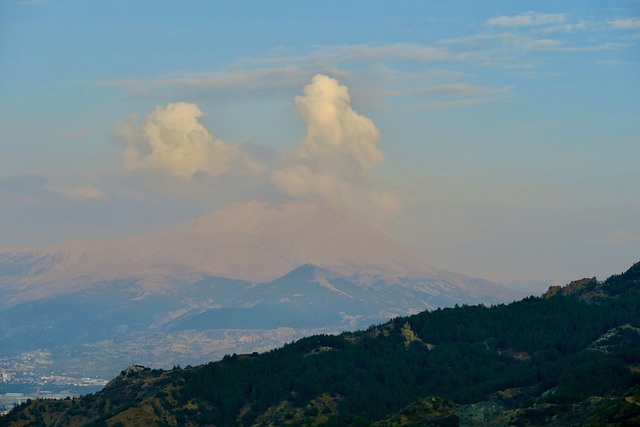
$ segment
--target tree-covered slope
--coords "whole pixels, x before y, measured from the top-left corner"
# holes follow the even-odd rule
[[[637,425],[640,419],[640,262],[626,272],[601,282],[590,279],[578,281],[561,288],[553,288],[542,297],[532,297],[507,305],[446,308],[395,319],[362,332],[311,336],[263,354],[235,355],[202,366],[166,371],[139,369],[127,372],[96,394],[66,401],[41,401],[25,404],[0,421],[0,425],[183,425],[586,425]]]

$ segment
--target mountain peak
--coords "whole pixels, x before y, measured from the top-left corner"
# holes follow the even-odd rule
[[[36,269],[37,273],[20,278],[20,286],[29,285],[29,291],[21,294],[23,298],[38,298],[54,293],[86,288],[94,283],[116,280],[133,280],[141,286],[144,293],[170,293],[178,283],[192,283],[205,276],[222,277],[256,283],[271,282],[306,264],[315,266],[331,275],[339,275],[365,286],[376,282],[393,283],[413,279],[442,281],[471,294],[484,295],[509,291],[497,285],[431,267],[416,253],[395,241],[390,235],[354,215],[331,206],[301,202],[278,203],[251,201],[235,204],[204,215],[183,228],[176,231],[153,235],[88,242],[69,242],[42,250],[38,253],[43,256]]]
[[[265,202],[253,201],[238,204],[207,214],[192,222],[184,232],[190,233],[214,235],[218,238],[234,236],[237,240],[251,242],[252,247],[266,249],[273,258],[287,265],[287,271],[280,270],[254,277],[235,277],[249,280],[271,280],[304,264],[313,264],[349,276],[362,273],[391,277],[421,277],[434,275],[434,269],[426,264],[417,254],[396,242],[384,232],[344,211],[325,205],[306,203],[269,204]]]

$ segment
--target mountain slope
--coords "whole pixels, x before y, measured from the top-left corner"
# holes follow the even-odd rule
[[[640,418],[640,281],[637,277],[640,262],[624,274],[610,278],[576,294],[571,284],[557,293],[538,298],[532,297],[507,305],[447,308],[399,318],[361,332],[312,336],[263,354],[233,355],[199,367],[161,371],[136,366],[126,370],[99,393],[71,401],[36,401],[22,406],[0,421],[0,426],[19,426],[34,422],[62,425],[80,425],[84,423],[187,425],[343,425],[523,425],[528,426],[637,425]]]
[[[259,283],[272,281],[305,264],[313,264],[365,284],[380,280],[393,281],[399,278],[441,280],[463,288],[474,279],[433,268],[412,251],[394,241],[390,236],[344,212],[329,207],[312,204],[294,203],[275,205],[255,201],[228,207],[201,217],[182,230],[156,235],[91,242],[70,242],[31,252],[0,253],[0,277],[4,287],[12,287],[3,304],[48,296],[57,293],[85,288],[92,283],[114,280],[136,279],[147,293],[165,292],[179,282],[193,282],[203,276],[223,277]],[[475,295],[494,295],[500,298],[514,296],[508,289],[485,281],[486,290],[472,286],[466,290]]]
[[[239,204],[205,215],[180,230],[155,235],[90,242],[70,242],[38,250],[0,253],[0,357],[45,349],[52,354],[57,372],[77,372],[79,376],[111,376],[131,361],[165,367],[200,363],[234,352],[249,352],[271,348],[312,333],[331,333],[355,329],[421,310],[467,303],[495,303],[513,300],[522,295],[495,283],[437,269],[375,227],[335,208],[307,203],[269,204],[257,201]],[[80,367],[92,367],[87,372],[78,372]]]

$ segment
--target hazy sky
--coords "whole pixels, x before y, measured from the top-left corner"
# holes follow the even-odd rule
[[[640,259],[640,1],[632,1],[350,1],[147,1],[1,0],[0,13],[0,247],[30,247],[72,239],[92,239],[173,229],[212,209],[252,198],[315,200],[338,205],[379,224],[438,267],[509,283],[563,283],[578,277],[618,273]]]

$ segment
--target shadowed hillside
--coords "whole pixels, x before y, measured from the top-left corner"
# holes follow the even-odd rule
[[[393,320],[360,332],[311,336],[263,354],[231,355],[207,365],[164,371],[131,366],[98,393],[65,401],[37,401],[22,405],[0,421],[0,426],[43,425],[198,425],[322,425],[326,426],[457,425],[576,425],[637,425],[640,421],[640,262],[623,274],[610,277],[604,282],[588,279],[559,288],[552,288],[543,297],[530,297],[512,304],[465,306],[435,310]]]

